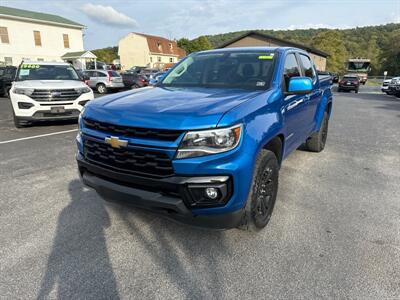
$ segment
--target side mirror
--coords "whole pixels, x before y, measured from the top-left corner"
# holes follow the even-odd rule
[[[284,94],[288,95],[299,94],[307,94],[311,92],[313,87],[313,86],[311,78],[307,77],[292,77],[289,82],[288,91]]]

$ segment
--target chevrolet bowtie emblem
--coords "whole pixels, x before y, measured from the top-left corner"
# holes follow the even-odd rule
[[[111,145],[111,147],[116,148],[126,147],[128,145],[128,141],[126,140],[122,140],[117,137],[116,137],[110,136],[112,137],[106,137],[105,139],[105,143]]]

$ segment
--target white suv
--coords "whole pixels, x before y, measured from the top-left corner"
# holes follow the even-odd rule
[[[13,109],[15,126],[18,128],[32,123],[36,121],[47,120],[54,120],[77,119],[84,105],[90,100],[94,98],[93,92],[81,79],[74,68],[69,63],[45,62],[23,62],[19,67],[10,91],[10,97]]]

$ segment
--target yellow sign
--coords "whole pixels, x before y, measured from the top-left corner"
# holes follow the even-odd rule
[[[24,64],[20,67],[23,69],[36,69],[41,67],[37,64]]]
[[[269,55],[261,55],[257,58],[262,59],[273,59],[273,56],[275,55],[271,54]]]

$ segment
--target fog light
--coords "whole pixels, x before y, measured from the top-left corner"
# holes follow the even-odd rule
[[[218,196],[218,190],[216,188],[210,187],[211,188],[207,188],[206,187],[205,192],[208,198],[212,199],[216,199]]]

